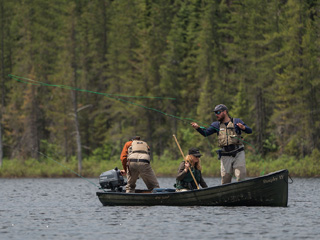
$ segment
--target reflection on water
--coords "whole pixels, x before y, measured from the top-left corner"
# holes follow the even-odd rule
[[[289,186],[289,203],[287,208],[258,207],[169,207],[165,206],[143,207],[103,207],[95,194],[97,188],[83,179],[79,178],[72,179],[0,179],[0,235],[1,239],[110,239],[244,239],[317,239],[320,234],[320,215],[319,206],[320,193],[318,189],[320,179],[294,179],[294,183]],[[174,178],[159,178],[161,187],[173,188]],[[206,182],[211,186],[220,184],[220,178],[206,178]],[[139,179],[137,188],[144,188],[143,182]],[[93,182],[98,183],[98,179],[89,179]]]

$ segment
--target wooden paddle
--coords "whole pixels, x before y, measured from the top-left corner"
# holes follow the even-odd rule
[[[183,159],[184,159],[186,160],[181,148],[179,144],[175,135],[173,133],[173,136],[180,151],[182,155]],[[198,190],[199,188],[198,184],[190,168],[189,166],[188,168],[195,183],[197,187]],[[190,164],[191,166],[191,163],[187,160]]]

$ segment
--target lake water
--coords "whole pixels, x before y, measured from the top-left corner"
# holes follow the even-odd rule
[[[0,239],[69,239],[105,239],[109,240],[120,239],[238,239],[320,239],[320,193],[319,189],[320,179],[299,179],[293,178],[293,183],[289,185],[289,200],[287,208],[269,207],[169,207],[165,206],[143,207],[103,207],[95,194],[98,189],[98,179],[92,179],[73,178],[69,179],[0,179]],[[174,178],[159,178],[160,187],[173,188]],[[205,178],[209,186],[220,185],[220,178]],[[138,179],[138,188],[144,188],[143,181]]]

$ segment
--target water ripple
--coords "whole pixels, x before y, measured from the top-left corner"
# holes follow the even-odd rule
[[[168,207],[160,206],[148,207],[144,206],[138,207],[103,207],[94,193],[98,190],[91,184],[86,184],[78,177],[73,179],[0,179],[0,229],[1,239],[88,239],[155,239],[241,239],[316,239],[320,234],[320,212],[315,210],[319,208],[320,193],[317,189],[320,183],[320,179],[295,179],[294,183],[289,186],[289,206],[285,208],[257,207]],[[159,178],[160,186],[171,188],[174,178]],[[210,186],[220,184],[220,178],[211,178],[206,181]],[[94,183],[98,179],[89,179]],[[138,187],[145,185],[140,182]]]

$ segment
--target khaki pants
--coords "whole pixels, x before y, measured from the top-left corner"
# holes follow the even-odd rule
[[[149,163],[141,162],[131,162],[129,167],[129,171],[127,171],[127,179],[126,192],[129,193],[133,193],[135,192],[136,182],[139,176],[140,174],[140,176],[144,182],[146,184],[147,188],[151,190],[155,188],[159,188],[159,184],[156,177],[154,172]]]
[[[246,170],[245,153],[244,151],[240,151],[235,157],[229,156],[221,156],[221,184],[231,183],[232,175],[234,174],[236,178],[237,181],[241,181],[245,179],[246,177]]]

